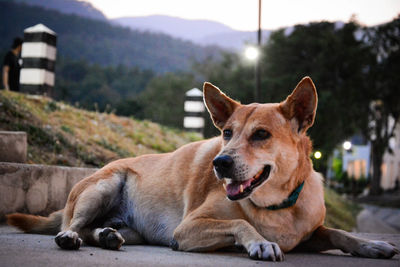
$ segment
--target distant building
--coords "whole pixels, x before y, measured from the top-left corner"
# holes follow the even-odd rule
[[[358,144],[352,142],[352,147],[349,151],[344,151],[342,160],[343,160],[342,170],[347,173],[348,177],[353,177],[357,179],[362,178],[366,178],[369,176],[370,164],[370,155],[371,151],[370,144]]]
[[[364,142],[360,137],[356,136],[351,139],[352,146],[351,149],[347,151],[343,150],[342,163],[342,170],[348,174],[348,177],[353,177],[356,179],[363,177],[370,178],[372,172],[371,157],[371,144]],[[390,190],[395,188],[399,188],[400,184],[400,125],[397,125],[395,132],[395,138],[390,139],[389,145],[393,152],[392,154],[386,151],[383,158],[383,162],[381,168],[382,169],[381,184],[382,189],[386,190]]]
[[[393,152],[393,155],[387,151],[384,155],[382,167],[382,171],[381,186],[384,190],[392,189],[400,186],[400,125],[398,124],[395,131],[395,137],[389,141],[389,145]]]

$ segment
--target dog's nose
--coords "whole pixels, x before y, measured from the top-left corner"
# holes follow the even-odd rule
[[[234,163],[233,158],[228,155],[219,155],[221,156],[217,156],[213,161],[213,164],[216,170],[221,176],[226,177],[231,177],[232,167]]]

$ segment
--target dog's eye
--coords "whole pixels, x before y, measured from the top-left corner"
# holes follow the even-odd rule
[[[261,129],[260,129],[256,131],[255,131],[251,137],[252,140],[255,141],[265,140],[269,138],[271,136],[269,132],[265,130]]]
[[[223,138],[226,140],[230,140],[232,136],[232,130],[228,129],[227,129],[223,131]]]

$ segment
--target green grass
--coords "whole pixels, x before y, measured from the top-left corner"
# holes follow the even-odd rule
[[[67,125],[62,125],[61,127],[61,131],[62,130],[67,133],[72,134],[74,134],[74,132],[72,128]]]
[[[327,209],[326,214],[325,225],[329,227],[337,228],[342,229],[347,231],[351,231],[355,228],[356,224],[356,218],[357,214],[361,211],[361,207],[353,202],[345,199],[331,189],[325,187],[325,196],[324,194],[326,209]]]
[[[0,91],[0,129],[15,131],[26,131],[28,135],[28,162],[33,163],[46,164],[50,165],[55,164],[74,166],[93,166],[100,167],[113,160],[120,158],[152,153],[170,152],[187,143],[202,139],[199,135],[170,128],[148,121],[140,121],[133,118],[120,117],[113,114],[87,111],[61,102],[57,102],[47,97],[27,95],[13,92]]]

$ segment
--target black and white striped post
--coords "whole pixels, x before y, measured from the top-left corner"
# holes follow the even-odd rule
[[[198,88],[194,88],[186,92],[185,96],[184,109],[185,113],[184,122],[183,122],[185,130],[190,131],[194,131],[203,134],[204,124],[204,120],[203,115],[205,108],[203,101],[203,93]]]
[[[20,75],[20,87],[22,92],[43,94],[50,95],[54,85],[55,75],[54,75],[56,55],[56,33],[41,23],[24,30],[24,42],[22,46],[21,56],[23,61],[23,63]]]

